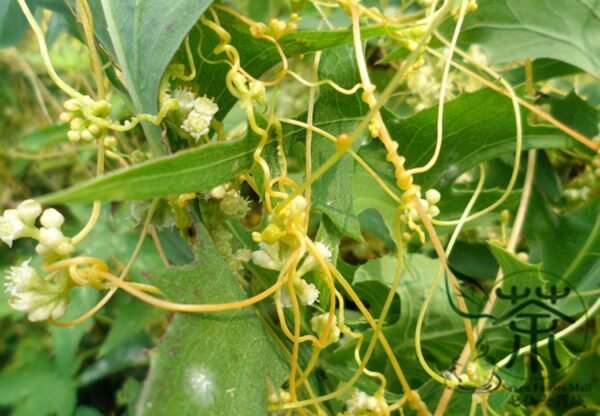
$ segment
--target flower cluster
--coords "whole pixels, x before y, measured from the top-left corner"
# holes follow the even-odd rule
[[[0,239],[10,247],[12,247],[13,241],[20,238],[28,237],[36,239],[39,242],[36,248],[37,253],[43,255],[55,254],[59,256],[65,256],[71,254],[75,248],[70,239],[62,233],[61,228],[64,222],[64,217],[56,210],[52,208],[43,211],[41,205],[37,202],[33,200],[25,200],[15,209],[6,209],[0,219]],[[35,224],[39,216],[41,225],[39,229]]]
[[[568,202],[572,204],[582,203],[588,201],[600,192],[600,153],[597,153],[592,159],[590,163],[586,164],[585,169],[569,183],[564,191],[564,195]],[[600,136],[596,136],[598,137],[593,139],[596,143],[600,143]]]
[[[212,119],[219,109],[217,104],[211,99],[205,96],[201,97],[197,97],[187,89],[179,88],[173,92],[173,98],[178,101],[179,106],[177,110],[176,115],[182,122],[180,127],[190,135],[194,139],[197,141],[203,136],[208,134]]]
[[[436,190],[432,188],[428,190],[425,194],[425,199],[421,198],[420,190],[417,194],[420,199],[421,204],[424,208],[430,218],[433,218],[439,215],[440,211],[437,205],[441,198],[440,193]],[[416,222],[420,219],[417,209],[413,206],[407,210],[406,216],[405,220],[410,223]]]
[[[330,315],[329,313],[324,313],[312,317],[310,322],[312,330],[320,337],[322,336],[327,325]],[[337,324],[337,317],[333,314],[332,321],[332,325],[329,332],[328,336],[325,341],[327,345],[335,343],[339,340],[341,331]]]
[[[248,81],[246,77],[241,72],[235,72],[232,77],[232,85],[234,89],[235,95],[239,98],[241,103],[244,108],[247,108],[252,105],[252,101],[262,105],[267,105],[267,97],[265,85],[261,81],[255,80]]]
[[[434,64],[426,60],[422,60],[422,65],[407,75],[407,85],[410,91],[411,95],[406,101],[417,112],[433,106],[437,104],[440,96],[442,74],[445,63],[441,60]],[[453,98],[461,92],[473,92],[478,90],[482,86],[480,82],[462,73],[451,72],[448,79],[446,99],[449,100]],[[468,48],[468,53],[472,61],[483,66],[488,66],[488,58],[478,44],[473,44]]]
[[[68,133],[68,139],[72,142],[77,142],[81,140],[91,142],[101,136],[103,127],[93,120],[94,118],[107,119],[111,113],[111,104],[105,100],[94,101],[90,96],[84,96],[80,99],[74,98],[67,100],[64,104],[65,112],[60,114],[59,119],[62,121],[70,124],[70,130]]]
[[[55,273],[48,278],[41,278],[35,269],[30,266],[28,260],[19,266],[15,266],[10,269],[6,277],[5,286],[6,291],[10,296],[10,304],[14,309],[28,313],[28,318],[32,321],[39,321],[51,318],[56,319],[63,315],[69,302],[69,289],[68,280],[66,276]],[[75,246],[70,239],[62,233],[61,228],[64,222],[64,216],[52,208],[43,210],[40,204],[33,200],[25,200],[15,209],[6,209],[0,219],[0,239],[10,247],[17,238],[32,238],[38,241],[36,248],[37,253],[46,256],[67,256],[75,250]],[[39,217],[40,226],[35,225]]]
[[[245,265],[245,264],[249,262],[251,258],[251,250],[243,248],[234,251],[233,244],[233,234],[224,227],[220,226],[210,233],[217,249],[227,264],[229,270],[240,277]]]
[[[347,410],[344,415],[351,416],[373,416],[389,414],[389,410],[387,408],[387,403],[383,400],[369,395],[363,391],[355,390],[353,393],[351,398],[346,402]]]
[[[41,321],[60,318],[65,312],[69,302],[69,294],[68,280],[64,275],[60,275],[52,281],[40,277],[35,269],[29,266],[29,260],[23,263],[19,266],[13,266],[9,271],[6,277],[5,288],[10,297],[10,305],[16,310],[28,313],[28,319],[32,321]]]
[[[280,38],[284,35],[293,31],[297,30],[298,26],[295,22],[301,19],[297,14],[292,14],[290,22],[285,22],[281,20],[277,19],[270,19],[268,26],[263,23],[258,23],[254,24],[250,27],[250,31],[252,36],[258,38],[266,36],[271,36],[276,39]]]
[[[261,233],[256,232],[252,234],[253,238],[259,245],[259,250],[252,252],[252,259],[254,263],[264,268],[278,271],[282,269],[286,261],[293,251],[297,242],[293,233],[301,229],[305,220],[307,203],[304,197],[296,196],[277,213],[277,210],[269,216],[269,223]],[[313,253],[308,253],[294,275],[294,288],[299,301],[305,305],[312,305],[318,300],[319,292],[314,284],[306,282],[302,277],[309,272],[318,268],[319,263]],[[320,242],[316,242],[315,246],[320,255],[326,262],[330,262],[332,254],[328,247]],[[291,301],[287,287],[283,286],[278,296],[279,302],[284,306],[291,306]]]
[[[219,207],[223,214],[224,214],[229,218],[239,220],[244,218],[250,210],[248,201],[243,197],[238,189],[232,188],[230,184],[223,184],[212,189],[208,194],[213,199],[219,200]]]
[[[5,210],[2,216],[0,216],[0,239],[11,248],[13,241],[20,238],[37,236],[38,232],[35,226],[35,221],[42,212],[41,206],[36,202],[32,200],[23,201],[16,209],[11,209]]]

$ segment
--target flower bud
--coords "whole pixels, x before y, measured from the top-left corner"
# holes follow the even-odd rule
[[[40,204],[36,201],[32,199],[24,201],[17,207],[17,212],[21,220],[26,224],[32,226],[36,220],[42,212],[42,208]]]
[[[59,229],[63,225],[64,221],[64,217],[60,212],[53,208],[49,208],[44,211],[40,219],[40,221],[43,227]]]

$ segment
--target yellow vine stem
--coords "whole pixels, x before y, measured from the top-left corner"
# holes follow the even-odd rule
[[[341,159],[346,153],[347,149],[351,148],[353,144],[370,124],[372,119],[375,115],[385,104],[405,75],[410,71],[413,64],[421,55],[421,51],[429,40],[430,36],[445,19],[450,9],[451,2],[447,2],[431,16],[431,22],[429,27],[415,49],[406,57],[394,75],[371,108],[361,121],[355,128],[352,133],[345,142],[343,147],[339,147],[313,174],[302,183],[296,191],[278,205],[277,209],[281,210],[296,196],[300,195],[306,188],[310,186]]]
[[[313,129],[306,129],[305,144],[305,177],[310,177],[312,170],[312,139]],[[316,85],[310,85],[309,90],[308,105],[306,123],[309,127],[313,125],[314,109],[317,87]],[[306,202],[305,219],[304,228],[305,234],[308,229],[310,211],[311,193],[311,187],[309,187],[305,190],[304,195]],[[315,55],[312,66],[312,80],[318,80],[318,69],[321,57],[321,51],[318,51]]]
[[[483,69],[491,75],[497,76],[500,81],[507,90],[513,106],[513,110],[515,118],[516,136],[514,165],[509,182],[503,194],[492,204],[474,214],[470,215],[466,220],[468,222],[479,218],[494,210],[504,202],[509,196],[514,188],[519,174],[521,154],[523,145],[523,133],[522,118],[519,103],[519,99],[510,84],[502,78],[496,72],[489,68],[485,67]],[[431,220],[435,225],[455,225],[456,221]],[[445,56],[430,48],[427,48],[428,52],[438,57],[446,58]]]
[[[82,98],[83,96],[76,90],[63,81],[54,69],[53,65],[52,65],[48,50],[43,33],[38,23],[24,0],[18,0],[19,5],[27,19],[37,39],[43,64],[53,82],[64,92],[72,98]]]
[[[77,0],[76,6],[78,19],[81,23],[83,27],[87,46],[89,50],[92,69],[94,73],[98,98],[103,99],[105,95],[104,80],[102,71],[102,67],[95,43],[94,36],[94,24],[92,14],[87,0]]]
[[[392,190],[389,187],[385,182],[357,153],[350,149],[346,151],[378,184],[395,202],[400,203],[402,202],[400,197]],[[326,131],[318,127],[297,120],[285,118],[280,118],[280,122],[298,126],[312,131],[326,138],[334,143],[337,143],[339,139]]]
[[[151,226],[149,232],[150,234],[158,254],[163,264],[166,268],[170,268],[171,266],[170,262],[167,257],[163,248],[158,234],[155,227]]]
[[[415,349],[419,362],[428,375],[438,382],[447,385],[453,386],[450,381],[437,374],[428,364],[422,352],[421,343],[421,334],[427,310],[442,276],[443,267],[441,265],[432,281],[425,299],[418,316],[415,333]],[[452,234],[445,251],[445,255],[449,256],[470,212],[475,204],[483,188],[485,181],[485,171],[483,165],[479,165],[480,174],[479,181],[475,191],[471,197],[457,225]]]
[[[445,102],[449,79],[451,64],[454,53],[460,32],[466,13],[469,0],[462,0],[460,11],[451,42],[448,48],[448,51],[442,77],[438,107],[436,135],[436,143],[434,153],[428,162],[423,167],[411,168],[406,173],[412,175],[426,172],[432,168],[438,160],[442,145],[443,140],[444,118],[444,114]]]
[[[294,331],[291,339],[293,343],[292,350],[292,357],[288,381],[290,398],[292,402],[296,400],[296,375],[299,365],[299,351],[301,340],[301,319],[298,299],[295,292],[295,288],[294,284],[296,268],[301,256],[303,255],[306,249],[304,240],[301,235],[299,238],[296,232],[295,236],[299,244],[295,251],[301,255],[296,257],[295,261],[290,268],[290,272],[287,279],[287,287],[292,306],[293,316],[293,325]],[[285,318],[280,315],[280,322],[285,322]],[[277,305],[278,313],[281,308],[281,305]]]
[[[263,325],[269,333],[271,337],[279,349],[288,361],[292,361],[291,360],[292,355],[286,346],[281,340],[277,334],[269,324],[268,324],[263,316],[257,313],[258,318],[262,321]],[[311,385],[307,380],[303,385],[310,399],[315,399],[316,397],[315,393]],[[317,415],[325,415],[325,412],[318,402],[311,403],[317,411]],[[306,372],[305,374],[300,368],[298,371],[301,376],[307,379]],[[271,407],[274,406],[269,406],[268,411],[277,410]]]
[[[43,33],[24,0],[18,0],[20,6],[35,34],[37,39],[41,57],[45,68],[54,83],[62,90],[71,97],[80,99],[84,96],[70,86],[59,77],[53,67]],[[105,93],[103,83],[101,66],[93,38],[93,22],[89,6],[85,0],[78,0],[77,4],[78,14],[84,28],[87,44],[90,51],[90,56],[95,74],[99,98],[103,98]],[[72,240],[73,244],[77,244],[87,237],[95,225],[99,217],[101,209],[101,205],[100,201],[94,201],[91,214],[87,223],[84,227]],[[97,139],[97,160],[96,175],[101,176],[104,172],[105,155],[104,142],[103,138]]]
[[[570,334],[582,326],[600,310],[600,299],[597,299],[593,305],[577,320],[572,324],[555,334],[554,339],[556,341]],[[511,358],[511,354],[501,360],[496,364],[496,368],[501,368],[507,365]],[[531,344],[518,349],[517,356],[519,356],[531,352]],[[536,345],[538,348],[547,345],[549,342],[549,338],[545,338],[545,339],[538,341]]]
[[[600,145],[594,142],[585,136],[572,129],[545,112],[525,100],[517,96],[517,100],[520,105],[533,113],[541,119],[553,125],[575,140],[596,152],[600,149]],[[510,98],[511,96],[510,91],[498,86],[458,63],[453,61],[451,65],[472,78],[477,80],[485,85],[489,88],[494,90]],[[482,65],[477,62],[472,60],[470,56],[466,53],[457,48],[456,52],[468,62],[476,67],[485,71],[490,68]],[[441,59],[445,60],[445,56],[434,50],[428,48],[428,52],[436,56]],[[443,42],[448,42],[441,35],[437,34],[435,36]],[[502,76],[496,73],[496,79],[502,80]]]
[[[158,205],[158,199],[154,199],[151,204],[148,212],[141,232],[136,245],[127,263],[119,276],[119,280],[124,280],[131,270],[131,269],[141,250],[147,234],[153,230],[151,223],[154,214]],[[112,287],[96,305],[84,314],[75,319],[65,322],[50,320],[49,323],[56,326],[63,327],[67,327],[76,325],[90,318],[106,305],[117,290],[117,287]]]
[[[523,191],[509,240],[506,247],[508,251],[514,252],[517,245],[524,222],[533,186],[533,181],[535,176],[536,156],[536,150],[531,150],[528,154],[528,162],[526,171]],[[446,407],[453,393],[453,390],[446,390],[442,395],[435,414],[440,415],[444,413]],[[456,364],[456,371],[460,372],[465,365],[471,349],[471,345],[465,345]],[[482,314],[489,314],[495,305],[496,299],[495,291],[492,291],[483,309]],[[483,318],[478,321],[474,334],[476,341],[484,329],[487,319]],[[499,284],[503,276],[502,271],[499,271],[496,277],[494,285]],[[484,68],[491,75],[497,75],[493,70]],[[511,98],[515,97],[511,93]],[[516,173],[513,169],[513,175]],[[515,101],[513,98],[513,105]]]
[[[271,81],[262,81],[267,86],[271,86],[279,84],[285,77],[288,71],[288,63],[287,58],[278,41],[274,38],[266,34],[261,34],[258,38],[266,40],[274,45],[281,59],[282,67],[275,79]],[[219,9],[224,11],[245,23],[251,28],[256,27],[256,23],[242,15],[235,10],[227,6],[220,4],[214,4],[211,8]],[[244,73],[248,78],[253,79],[253,77],[242,69]],[[213,16],[217,16],[216,15],[213,10]]]

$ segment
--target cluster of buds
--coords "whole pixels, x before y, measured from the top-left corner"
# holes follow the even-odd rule
[[[291,402],[291,396],[289,392],[285,390],[281,389],[277,392],[273,391],[273,387],[270,386],[269,390],[272,390],[268,396],[268,404],[281,405]],[[284,410],[275,412],[271,412],[270,415],[281,415],[286,414]]]
[[[466,7],[466,9],[465,13],[467,14],[475,12],[478,8],[478,5],[476,0],[470,0]],[[456,7],[451,10],[451,15],[456,19],[458,16],[460,12],[460,7]]]
[[[28,319],[31,321],[44,321],[50,319],[59,319],[65,312],[69,303],[69,285],[67,277],[63,274],[53,274],[54,279],[46,278],[41,278],[35,269],[29,265],[29,260],[24,262],[19,266],[13,266],[9,271],[6,277],[5,288],[10,297],[9,304],[16,310],[28,313]]]
[[[95,101],[90,96],[84,96],[80,98],[74,98],[67,100],[64,104],[65,111],[59,115],[59,119],[64,122],[70,124],[70,129],[67,136],[71,142],[77,142],[81,140],[87,142],[91,142],[102,136],[103,127],[93,120],[96,119],[106,119],[110,116],[112,107],[108,101],[104,100]]]
[[[180,127],[197,141],[203,136],[208,134],[212,119],[219,109],[217,104],[211,99],[205,96],[201,97],[197,97],[189,90],[181,88],[177,88],[173,94],[173,98],[177,101],[179,105],[175,115],[178,119],[178,122],[182,120]]]
[[[268,101],[267,100],[266,88],[263,82],[256,80],[252,80],[248,81],[246,77],[240,72],[235,72],[232,77],[232,84],[235,90],[234,95],[239,98],[241,103],[245,108],[252,105],[253,101],[261,105],[266,106]]]
[[[279,39],[286,34],[294,31],[298,29],[296,22],[301,20],[300,16],[294,13],[290,16],[290,22],[285,22],[278,19],[270,19],[268,26],[262,23],[256,23],[250,26],[250,31],[251,35],[256,38],[261,38],[266,36],[270,36],[276,39]]]
[[[440,95],[442,74],[445,64],[441,59],[435,63],[428,60],[423,59],[413,66],[413,70],[407,75],[407,86],[411,94],[407,101],[417,112],[433,106],[438,103]],[[478,91],[482,86],[481,82],[465,74],[457,72],[450,72],[447,83],[447,89],[446,100],[452,99],[461,92],[466,92],[468,93]],[[489,64],[489,59],[479,44],[472,44],[467,51],[471,61],[477,65],[486,66]]]
[[[293,233],[302,229],[305,219],[307,203],[304,197],[296,196],[279,211],[275,210],[269,217],[269,223],[262,232],[254,232],[252,236],[254,240],[259,243],[259,250],[252,252],[252,261],[263,268],[280,271],[291,254],[297,242]],[[297,296],[302,304],[311,305],[318,300],[319,292],[314,284],[307,282],[301,277],[313,270],[318,269],[319,263],[313,253],[308,253],[294,275],[294,287]],[[332,254],[328,247],[319,241],[315,245],[320,255],[326,262],[330,262]],[[278,293],[278,301],[284,306],[291,306],[291,300],[286,286]]]
[[[320,337],[322,336],[329,320],[330,315],[331,314],[327,313],[312,316],[310,323],[312,330]],[[337,342],[340,337],[341,331],[337,324],[337,318],[334,314],[332,320],[332,325],[330,328],[328,336],[325,341],[326,345],[332,344]]]
[[[600,151],[594,157],[590,163],[585,168],[581,174],[571,181],[564,193],[565,198],[571,203],[579,203],[589,201],[591,197],[597,195],[600,190]],[[595,139],[594,142],[599,142],[599,139]]]
[[[244,268],[245,264],[251,260],[251,252],[249,249],[243,248],[236,250],[233,249],[233,234],[227,230],[222,226],[216,228],[211,234],[213,240],[218,251],[227,264],[229,270],[236,275],[240,276]]]
[[[401,46],[405,48],[411,52],[416,50],[423,37],[426,33],[427,29],[425,25],[417,25],[407,29],[401,30],[396,32],[393,39],[398,42]]]
[[[346,403],[347,409],[344,415],[349,416],[373,416],[389,414],[389,410],[387,404],[383,398],[379,399],[364,392],[359,390],[355,390],[352,395],[352,396]]]
[[[16,209],[11,209],[5,210],[2,216],[0,216],[0,239],[10,247],[16,239],[27,237],[35,239],[39,242],[36,248],[37,254],[46,255],[54,254],[60,256],[66,256],[72,253],[76,249],[70,239],[62,233],[61,228],[64,222],[64,217],[56,210],[52,208],[43,210],[40,204],[33,200],[26,200],[19,205]],[[38,228],[35,223],[39,216],[42,227]]]
[[[417,194],[420,199],[421,204],[430,218],[433,218],[439,215],[440,211],[437,205],[441,198],[440,194],[437,190],[432,188],[428,190],[425,194],[425,199],[421,198],[420,190]],[[414,207],[410,207],[407,212],[407,220],[415,222],[419,220],[419,215],[417,209]]]
[[[233,188],[230,184],[223,184],[212,189],[208,194],[213,199],[219,200],[219,207],[224,215],[231,219],[240,220],[246,217],[250,209],[248,200],[243,197],[238,189]]]

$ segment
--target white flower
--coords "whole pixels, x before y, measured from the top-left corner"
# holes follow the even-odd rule
[[[218,111],[218,106],[214,101],[206,97],[200,97],[194,99],[192,103],[193,105],[182,124],[181,128],[189,133],[193,138],[197,140],[202,136],[208,133],[211,120]],[[186,95],[186,101],[190,97]]]
[[[63,215],[60,212],[53,208],[49,208],[44,211],[40,219],[40,221],[43,227],[59,229],[63,224],[65,220]]]
[[[368,395],[364,391],[355,390],[352,395],[351,399],[346,402],[347,407],[347,411],[352,415],[383,415],[384,413],[381,407],[380,402],[376,397]]]
[[[63,277],[62,279],[52,282],[42,279],[34,268],[30,267],[29,260],[24,262],[21,266],[13,266],[9,271],[6,277],[5,288],[10,297],[9,304],[16,310],[28,313],[28,319],[32,321],[41,321],[60,318],[65,312],[69,302],[67,280]]]
[[[260,250],[254,251],[252,254],[252,261],[257,265],[262,267],[266,269],[277,270],[281,270],[284,264],[284,260],[280,254],[280,246],[278,241],[273,244],[269,244],[262,242],[259,244]]]
[[[319,292],[315,285],[311,282],[310,284],[303,279],[299,278],[294,284],[297,295],[301,303],[305,305],[312,305],[318,300],[319,296]]]
[[[298,270],[298,276],[302,276],[320,266],[320,264],[312,253],[309,253],[305,259],[302,265]],[[330,263],[332,255],[331,250],[324,244],[320,242],[316,242],[315,245],[320,255],[325,261],[326,263]]]
[[[17,212],[20,219],[27,225],[32,226],[35,222],[42,212],[42,208],[40,204],[36,201],[31,199],[21,202],[17,208]]]
[[[173,92],[172,96],[179,104],[179,111],[185,114],[189,113],[193,109],[195,105],[194,101],[195,99],[195,95],[187,89],[182,88],[178,88]]]
[[[320,336],[322,335],[329,319],[330,313],[323,313],[325,314],[316,315],[312,318],[310,322],[312,330]],[[328,337],[325,343],[329,344],[337,342],[339,339],[341,331],[337,325],[337,317],[333,314],[332,322],[332,326],[330,329]]]
[[[11,209],[5,211],[3,216],[0,216],[0,239],[10,247],[12,247],[13,241],[19,238],[24,237],[29,235],[29,227],[27,227],[19,217],[17,210]]]
[[[311,305],[315,303],[319,297],[319,291],[313,283],[308,284],[304,279],[298,278],[294,281],[294,287],[298,298],[301,304],[306,305]],[[283,307],[291,307],[292,303],[287,286],[285,286],[280,290],[279,300]]]
[[[199,97],[194,100],[194,106],[193,111],[203,115],[211,118],[217,113],[219,109],[217,104],[213,100],[206,97]]]
[[[193,108],[182,123],[181,128],[188,132],[193,138],[197,140],[202,136],[208,133],[211,121],[218,110],[217,104],[212,100],[206,97],[195,98]]]

